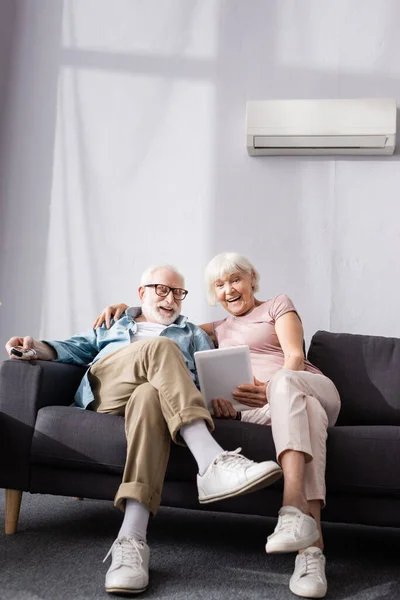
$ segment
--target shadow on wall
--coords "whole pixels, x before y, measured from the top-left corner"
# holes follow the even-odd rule
[[[65,7],[63,21],[71,44],[60,48],[60,68],[67,67],[70,73],[70,88],[75,119],[73,124],[64,119],[62,103],[59,112],[59,129],[56,136],[60,138],[59,152],[60,156],[60,173],[55,175],[61,180],[61,191],[52,198],[60,207],[66,256],[64,276],[67,300],[66,324],[71,332],[76,330],[76,313],[73,299],[75,294],[73,258],[76,241],[72,217],[79,219],[85,234],[81,240],[80,261],[84,264],[89,294],[84,300],[94,305],[101,294],[104,265],[99,258],[105,238],[99,239],[99,232],[106,233],[110,223],[110,204],[114,199],[105,205],[99,202],[96,186],[98,175],[91,153],[93,141],[85,128],[85,105],[81,95],[79,71],[87,69],[93,71],[154,75],[158,79],[162,78],[162,84],[157,91],[163,99],[163,109],[155,113],[148,110],[143,116],[135,135],[142,142],[132,149],[131,170],[134,174],[146,159],[157,131],[161,128],[169,107],[173,83],[178,78],[198,79],[208,76],[207,61],[193,61],[180,57],[188,42],[185,35],[178,41],[176,51],[166,57],[79,48],[79,37],[76,31],[79,24],[79,11],[69,2]],[[183,8],[182,30],[190,32],[197,16],[192,4],[187,3]],[[70,156],[67,139],[71,137],[71,129],[75,138],[77,156]],[[70,190],[73,179],[77,180],[74,208],[71,208]],[[48,266],[51,259],[51,243],[44,263]],[[58,102],[62,102],[63,92],[61,88]]]
[[[334,291],[330,289],[333,284],[330,274],[332,267],[332,231],[334,205],[335,165],[345,162],[381,163],[397,162],[400,158],[400,139],[393,156],[375,157],[360,156],[322,157],[247,157],[245,143],[245,105],[247,100],[291,98],[331,98],[396,97],[400,96],[400,82],[392,64],[379,69],[375,64],[357,72],[353,67],[347,67],[343,47],[359,57],[360,49],[356,50],[349,28],[343,32],[340,23],[320,23],[328,34],[325,45],[310,47],[317,33],[318,18],[291,4],[290,10],[298,10],[300,19],[295,25],[293,15],[286,24],[285,3],[270,3],[267,11],[263,2],[253,2],[251,11],[239,3],[234,7],[224,4],[221,9],[216,95],[214,174],[215,192],[213,220],[211,224],[209,257],[226,250],[240,252],[252,259],[262,275],[261,284],[266,281],[267,296],[284,292],[292,295],[296,306],[315,306],[316,316],[303,314],[307,321],[315,320],[317,328],[331,328],[330,305]],[[393,28],[400,15],[400,7],[391,2],[392,9],[384,13],[386,23],[380,23],[383,30],[378,64],[386,65],[385,58],[390,63],[397,44]],[[349,8],[337,10],[337,19],[348,9],[349,25],[356,24],[356,15]],[[327,55],[335,51],[342,57],[330,70]],[[291,62],[284,57],[285,43],[290,44]],[[302,56],[317,64],[314,68],[301,64]],[[320,61],[315,54],[319,49],[321,53]],[[273,291],[269,289],[268,278],[272,283]],[[306,334],[313,333],[307,326]],[[304,35],[309,27],[309,37]],[[225,115],[229,106],[229,118]],[[297,60],[296,48],[300,56]]]
[[[3,107],[5,103],[5,99],[9,85],[9,75],[11,71],[13,36],[15,27],[16,15],[16,6],[13,0],[3,0],[0,4],[0,142],[3,125]]]
[[[35,335],[39,330],[45,273],[45,259],[47,248],[54,148],[57,86],[63,1],[42,0],[39,11],[36,3],[24,2],[17,5],[13,46],[12,71],[3,116],[1,168],[1,225],[0,282],[1,296],[0,340],[5,340],[15,333],[16,323],[22,332],[29,331]]]
[[[310,159],[296,157],[295,161],[248,158],[245,150],[244,119],[246,99],[285,97],[347,97],[380,95],[395,96],[399,85],[398,78],[376,71],[363,73],[326,71],[279,63],[278,33],[281,15],[279,3],[271,3],[267,10],[264,2],[254,2],[251,11],[243,4],[229,5],[221,2],[219,49],[215,60],[202,60],[183,57],[178,53],[169,57],[153,55],[144,57],[131,53],[111,53],[88,50],[60,48],[63,3],[44,0],[45,9],[39,14],[31,3],[25,3],[18,13],[18,39],[15,76],[10,102],[13,108],[12,117],[5,133],[9,155],[3,163],[7,172],[7,192],[4,197],[3,240],[0,281],[4,290],[0,338],[7,339],[18,321],[20,331],[28,330],[35,335],[39,329],[47,258],[56,112],[57,82],[60,67],[100,69],[104,71],[152,74],[163,77],[167,86],[175,78],[207,79],[215,84],[216,93],[214,145],[210,152],[214,166],[215,197],[210,239],[209,257],[225,249],[228,242],[241,252],[252,254],[259,252],[261,239],[266,257],[264,269],[277,253],[276,237],[270,236],[268,228],[276,226],[264,218],[254,218],[252,203],[243,204],[243,200],[273,193],[268,180],[269,168],[282,175],[282,185],[293,176],[301,193],[309,190],[309,182],[304,182],[303,163]],[[81,135],[79,140],[80,154],[80,180],[85,197],[90,151]],[[96,232],[90,230],[86,244],[92,286],[95,294],[97,263],[91,240]],[[248,169],[265,174],[265,187],[253,193]],[[342,157],[340,161],[397,161],[400,154],[399,146],[395,155],[381,159],[370,157]],[[297,247],[307,244],[299,230],[287,258],[289,265]],[[16,229],[20,244],[19,257],[12,256]],[[237,166],[239,156],[243,177],[239,179],[231,174]],[[46,31],[46,53],[38,40],[39,34]],[[331,157],[314,157],[313,162],[332,162]],[[28,112],[26,97],[21,97],[21,90],[30,91]],[[82,206],[83,219],[88,223],[88,207]],[[241,222],[241,229],[234,237],[231,228]],[[292,227],[298,222],[299,213],[292,214]],[[224,152],[220,151],[220,140],[225,140]],[[82,131],[79,112],[77,130]],[[189,22],[192,14],[188,8],[186,16]],[[67,245],[72,244],[70,231]],[[29,201],[25,200],[29,189]]]

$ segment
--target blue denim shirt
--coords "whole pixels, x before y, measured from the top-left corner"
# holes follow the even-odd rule
[[[86,333],[76,335],[64,341],[45,341],[54,348],[57,353],[57,362],[70,363],[80,365],[91,365],[106,355],[131,343],[131,336],[137,332],[137,325],[135,320],[141,313],[141,308],[129,308],[108,330],[105,325],[96,330],[92,329]],[[199,387],[193,352],[215,348],[212,341],[202,329],[188,321],[187,317],[180,315],[174,323],[166,327],[159,335],[167,337],[178,344],[182,352],[186,364],[194,382]],[[88,368],[77,391],[74,400],[76,405],[81,408],[86,408],[94,399],[88,376]]]

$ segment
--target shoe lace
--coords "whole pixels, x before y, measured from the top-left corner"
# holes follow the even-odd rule
[[[292,513],[288,514],[289,513],[284,513],[279,515],[278,530],[289,533],[293,532],[297,528],[297,524],[299,520],[301,515],[298,514],[294,515]],[[295,516],[295,518],[292,517]]]
[[[115,560],[118,567],[125,566],[140,567],[143,561],[141,551],[143,548],[143,544],[134,538],[122,537],[115,540],[104,559],[103,560],[103,564],[107,559],[115,548]]]
[[[320,559],[321,555],[312,553],[306,551],[302,553],[303,559],[303,567],[301,577],[310,576],[315,576],[322,580],[323,580],[324,574],[322,561]]]
[[[214,464],[223,463],[231,468],[238,468],[243,467],[243,463],[245,462],[247,467],[255,462],[250,460],[240,453],[242,449],[240,447],[233,451],[225,451],[219,454],[214,460]]]

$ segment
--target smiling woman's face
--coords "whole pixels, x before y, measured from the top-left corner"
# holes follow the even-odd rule
[[[217,299],[224,309],[228,311],[231,315],[240,316],[246,314],[255,307],[255,299],[253,291],[254,281],[254,277],[243,271],[236,271],[236,272],[225,275],[218,279],[214,283],[214,287]]]

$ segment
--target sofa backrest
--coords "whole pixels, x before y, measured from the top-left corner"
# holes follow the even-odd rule
[[[400,339],[366,335],[359,335],[318,331],[312,338],[308,354],[308,359],[335,383],[341,398],[342,406],[337,425],[368,425],[372,424],[387,425],[400,425]]]

